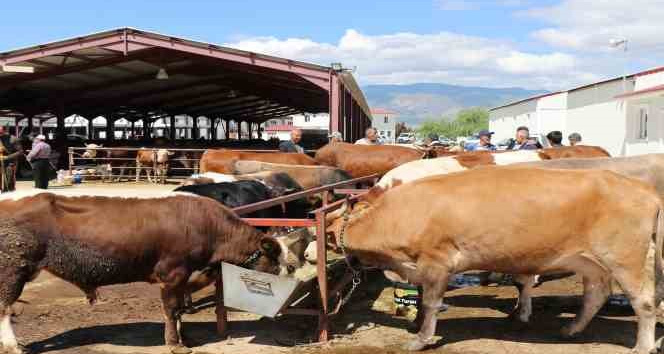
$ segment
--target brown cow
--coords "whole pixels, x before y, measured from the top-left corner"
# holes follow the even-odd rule
[[[662,240],[664,236],[664,211],[659,196],[647,184],[607,171],[595,170],[573,171],[520,168],[490,167],[423,179],[385,191],[377,187],[345,217],[341,217],[349,208],[347,203],[337,212],[329,215],[332,222],[328,230],[345,253],[358,257],[362,263],[379,266],[396,272],[401,278],[423,287],[422,325],[417,338],[409,344],[408,349],[420,350],[430,343],[435,332],[438,311],[451,274],[476,269],[518,274],[538,274],[573,272],[582,275],[584,282],[584,304],[576,318],[561,331],[564,336],[572,336],[582,331],[608,298],[611,277],[615,278],[628,295],[638,319],[638,332],[635,353],[645,354],[655,350],[655,310],[661,301],[662,258]],[[526,202],[514,201],[515,196],[534,196]]]
[[[248,152],[224,149],[210,149],[205,151],[201,159],[200,168],[200,173],[213,172],[227,174],[231,174],[235,173],[234,168],[234,163],[241,160],[251,160],[284,164],[301,165],[317,165],[318,163],[312,158],[305,154],[293,153],[269,152]]]
[[[422,159],[427,153],[416,149],[405,147],[389,145],[360,145],[345,143],[334,143],[326,145],[317,151],[315,157],[316,161],[323,165],[337,167],[347,172],[354,178],[377,174],[382,175],[396,167],[411,161]]]
[[[476,151],[463,153],[453,156],[409,162],[390,171],[383,176],[377,184],[383,188],[390,188],[395,180],[405,183],[429,176],[461,171],[484,165],[507,165],[520,162],[538,161],[574,157],[609,157],[608,152],[600,147],[590,146],[575,146],[573,147],[550,148],[539,150],[526,150],[503,152]]]
[[[165,318],[165,339],[167,345],[176,348],[183,345],[179,330],[179,317],[176,312],[182,303],[188,280],[194,271],[218,273],[221,261],[276,274],[284,273],[284,268],[280,264],[283,248],[274,237],[265,236],[244,222],[228,209],[212,199],[194,196],[173,194],[160,198],[128,198],[88,196],[71,197],[47,193],[31,194],[11,193],[0,198],[0,291],[0,341],[3,347],[13,353],[22,353],[11,328],[10,307],[19,297],[25,284],[35,277],[42,269],[74,284],[86,293],[91,301],[95,299],[95,289],[101,286],[142,281],[160,284]],[[90,218],[89,215],[104,215],[104,218]]]
[[[143,166],[146,166],[146,173],[148,182],[152,183],[151,174],[154,174],[155,178],[155,182],[165,183],[166,177],[168,171],[169,157],[175,154],[174,152],[164,149],[153,150],[151,149],[142,149],[137,151],[136,162],[136,182],[139,182],[140,177]]]

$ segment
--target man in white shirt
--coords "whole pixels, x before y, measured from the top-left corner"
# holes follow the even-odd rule
[[[371,127],[366,129],[365,134],[365,138],[360,139],[355,142],[355,144],[364,145],[382,145],[378,138],[378,133],[376,128]]]

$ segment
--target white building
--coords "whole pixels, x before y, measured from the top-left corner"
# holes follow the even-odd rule
[[[609,151],[613,156],[642,154],[656,152],[664,152],[664,67],[662,67],[621,78],[616,78],[579,87],[569,90],[547,94],[507,104],[490,110],[490,130],[495,132],[494,140],[497,141],[514,136],[516,128],[523,125],[529,127],[531,134],[539,136],[541,141],[545,141],[545,135],[551,130],[560,130],[566,138],[572,131],[581,134],[584,144],[601,146]]]
[[[317,113],[319,114],[303,113],[305,114],[292,115],[293,126],[294,126],[303,130],[318,130],[323,131],[326,135],[329,128],[329,113]]]
[[[377,129],[379,135],[383,141],[383,142],[392,144],[396,142],[396,137],[397,113],[395,112],[380,108],[371,109],[372,119],[372,126]]]

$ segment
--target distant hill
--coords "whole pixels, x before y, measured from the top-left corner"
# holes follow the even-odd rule
[[[378,107],[393,110],[399,113],[400,120],[412,126],[417,125],[428,118],[452,117],[461,109],[473,107],[482,107],[489,108],[513,101],[544,93],[547,91],[528,90],[520,88],[494,88],[472,87],[430,83],[419,83],[407,85],[369,85],[362,88],[365,95],[371,107]]]

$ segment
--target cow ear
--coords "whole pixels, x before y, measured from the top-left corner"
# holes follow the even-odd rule
[[[175,152],[171,151],[169,151],[166,153],[170,156],[175,155]]]
[[[269,236],[266,236],[261,239],[260,245],[261,249],[266,256],[272,259],[278,259],[281,254],[282,250],[281,251],[281,246],[277,240],[273,237]]]
[[[370,204],[383,194],[385,190],[379,186],[373,186],[367,193],[363,195],[359,198],[360,201],[364,201],[370,203]]]

